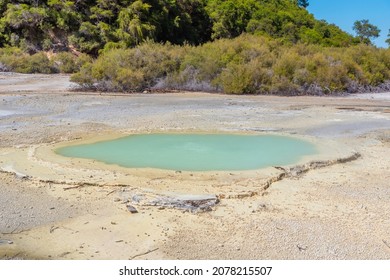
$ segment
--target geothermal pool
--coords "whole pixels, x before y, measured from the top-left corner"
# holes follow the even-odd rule
[[[59,148],[54,152],[66,157],[90,159],[129,168],[151,168],[186,171],[232,171],[253,170],[278,165],[288,165],[298,162],[302,157],[316,153],[316,147],[309,142],[292,137],[269,135],[209,134],[141,134],[132,135],[112,140],[98,142],[90,144],[75,145]]]

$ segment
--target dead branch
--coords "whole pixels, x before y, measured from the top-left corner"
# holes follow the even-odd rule
[[[138,257],[143,256],[158,250],[160,248],[157,248],[150,250],[144,253],[139,254],[135,255],[128,260],[132,260]]]

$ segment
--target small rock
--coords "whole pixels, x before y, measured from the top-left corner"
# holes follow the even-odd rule
[[[133,213],[138,213],[137,209],[133,206],[131,205],[126,205],[127,208],[130,213],[135,214]]]
[[[297,249],[298,247],[299,251],[303,251],[307,250],[308,247],[306,246],[297,245]]]
[[[13,241],[9,240],[1,240],[0,238],[0,244],[10,244],[8,245],[13,244]]]

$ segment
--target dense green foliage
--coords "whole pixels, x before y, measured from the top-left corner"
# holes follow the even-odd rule
[[[334,25],[330,25],[324,21],[318,21],[303,8],[299,5],[308,5],[301,1],[291,0],[264,0],[260,1],[256,0],[209,0],[206,8],[212,20],[212,38],[234,38],[245,32],[253,34],[259,34],[269,36],[273,38],[280,38],[284,41],[293,43],[300,42],[318,44],[326,46],[347,46],[357,43],[356,39],[344,32]]]
[[[49,0],[41,1],[35,0],[27,1],[0,0],[0,47],[9,46],[18,47],[30,53],[46,50],[64,51],[69,50],[82,52],[97,55],[99,50],[135,46],[146,40],[152,40],[156,42],[169,42],[175,44],[187,43],[192,45],[196,45],[220,38],[234,38],[245,32],[264,35],[290,42],[304,42],[332,46],[345,46],[357,43],[355,38],[340,30],[337,26],[328,24],[324,21],[318,21],[305,10],[309,1],[297,0],[113,0],[97,0],[77,1]]]
[[[117,46],[133,46],[148,38],[162,42],[168,41],[181,44],[186,41],[197,44],[207,41],[210,37],[211,28],[209,19],[205,9],[206,2],[202,0],[183,0],[179,1],[163,0],[107,0],[67,1],[57,0],[35,1],[14,1],[0,0],[0,45],[18,46],[27,51],[34,52],[47,49],[66,50],[70,48],[86,53],[95,54],[106,45],[110,48]]]
[[[293,45],[259,36],[249,35],[243,35],[234,39],[222,39],[199,46],[177,46],[148,42],[131,49],[121,49],[108,51],[100,56],[95,62],[84,65],[79,73],[72,76],[72,80],[89,89],[123,91],[127,92],[155,89],[207,90],[236,94],[286,94],[290,95],[309,94],[328,94],[336,92],[355,92],[379,85],[390,79],[390,50],[380,49],[365,44],[346,48],[326,47],[315,45],[297,44]]]

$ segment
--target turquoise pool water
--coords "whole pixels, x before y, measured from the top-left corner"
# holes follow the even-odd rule
[[[303,156],[315,153],[316,149],[313,144],[296,138],[270,135],[206,134],[142,134],[133,135],[117,139],[89,144],[69,146],[57,149],[56,153],[67,157],[93,159],[109,164],[115,164],[130,168],[154,168],[172,170],[195,171],[218,171],[251,170],[272,166],[292,164],[300,160]]]

